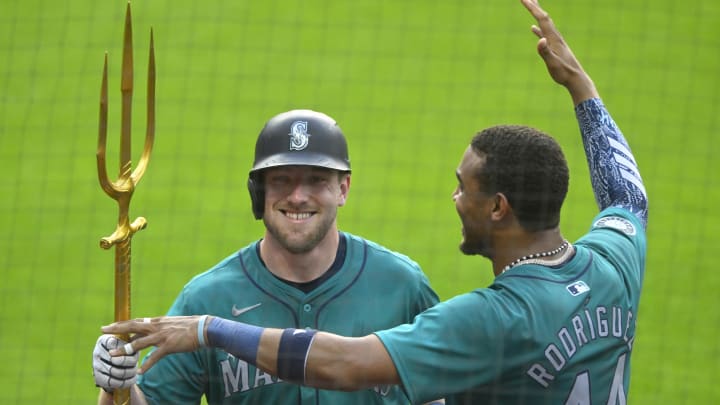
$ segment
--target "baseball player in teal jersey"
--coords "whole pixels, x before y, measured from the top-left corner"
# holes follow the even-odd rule
[[[447,394],[447,403],[550,404],[625,404],[630,378],[629,362],[635,334],[635,324],[643,272],[645,241],[642,222],[625,208],[604,209],[594,220],[590,232],[573,244],[574,257],[556,265],[522,262],[498,276],[490,287],[455,297],[425,312],[414,324],[376,333],[385,346],[410,397],[418,400],[442,392]]]
[[[359,237],[342,232],[341,239],[345,256],[336,258],[332,277],[307,293],[280,280],[265,269],[259,253],[259,242],[253,243],[223,261],[209,271],[195,277],[183,290],[167,315],[208,314],[269,327],[290,327],[321,329],[348,336],[362,336],[380,328],[388,328],[411,320],[418,313],[437,302],[417,264],[405,257]],[[285,383],[279,383],[278,379],[221,350],[205,349],[200,351],[169,356],[139,379],[139,385],[147,398],[157,399],[158,403],[192,403],[205,394],[208,404],[292,403],[335,404],[409,403],[399,386],[380,386],[354,393],[322,390]]]
[[[184,288],[167,315],[208,314],[270,327],[322,329],[349,336],[361,336],[412,321],[414,316],[437,303],[438,299],[418,265],[407,257],[357,236],[337,230],[336,209],[344,204],[350,186],[350,166],[345,138],[334,120],[324,114],[307,110],[293,110],[271,118],[261,132],[256,145],[255,161],[248,182],[254,216],[265,221],[266,236],[228,257],[211,269],[193,278]],[[409,400],[399,385],[378,385],[356,392],[328,391],[287,383],[222,350],[208,348],[197,352],[172,355],[138,379],[131,392],[133,403],[180,404],[199,403],[203,395],[208,404],[407,404]],[[110,334],[99,337],[94,352],[94,372],[96,384],[103,388],[101,404],[112,400],[106,391],[133,386],[136,380],[136,354],[114,363],[107,350],[126,344]]]
[[[459,185],[452,196],[463,227],[462,253],[490,258],[496,278],[489,287],[477,289],[439,304],[417,316],[413,322],[361,337],[345,337],[309,329],[273,329],[207,316],[156,318],[147,323],[137,320],[118,323],[102,328],[105,333],[137,333],[131,343],[110,353],[119,358],[150,345],[157,345],[159,354],[189,351],[202,347],[220,347],[285,380],[308,386],[347,390],[354,390],[377,384],[401,384],[413,404],[444,396],[449,404],[626,404],[629,389],[631,356],[646,257],[647,196],[635,159],[624,137],[600,99],[597,90],[544,10],[533,0],[521,1],[539,23],[531,29],[539,38],[537,48],[553,80],[567,88],[572,98],[584,145],[599,213],[591,220],[588,233],[572,244],[563,237],[559,227],[561,207],[568,189],[569,171],[560,147],[551,137],[530,127],[513,125],[496,126],[483,130],[472,139],[456,171]],[[150,370],[157,358],[144,363],[141,372]]]

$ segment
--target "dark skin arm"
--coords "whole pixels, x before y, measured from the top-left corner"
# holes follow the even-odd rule
[[[374,386],[380,384],[400,384],[400,380],[394,365],[384,346],[375,335],[368,335],[363,337],[351,338],[327,333],[319,332],[314,339],[310,352],[306,372],[306,385],[327,389],[351,391]],[[267,329],[262,335],[257,359],[259,367],[265,369],[272,374],[276,372],[277,354],[282,331],[278,329]]]
[[[327,333],[319,332],[313,342],[308,360],[306,375],[306,385],[320,388],[349,391],[372,387],[379,384],[399,384],[400,380],[395,367],[384,346],[375,335],[352,338]],[[164,356],[171,353],[193,351],[199,348],[197,333],[198,316],[181,316],[177,317],[159,317],[146,324],[142,319],[119,322],[103,327],[103,333],[134,333],[132,344],[135,352],[154,345],[156,349],[152,356],[145,361],[138,373],[143,373]],[[277,355],[282,329],[268,329],[262,333],[255,365],[271,374],[277,375]],[[120,355],[124,353],[122,348],[110,353],[114,355]]]

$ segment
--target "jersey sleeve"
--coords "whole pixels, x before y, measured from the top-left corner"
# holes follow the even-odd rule
[[[207,349],[203,349],[197,352],[171,354],[166,356],[144,374],[139,376],[138,385],[143,392],[149,404],[166,404],[170,403],[181,404],[199,404],[204,393],[207,378],[200,353]],[[166,314],[169,316],[190,315],[195,314],[188,306],[184,289]],[[153,349],[144,357],[143,362],[152,354]]]
[[[501,347],[504,333],[488,297],[479,290],[472,293],[464,294],[443,302],[427,310],[415,318],[415,322],[375,333],[385,346],[396,367],[405,391],[412,403],[420,403],[442,397],[448,393],[458,392],[490,379],[497,372],[496,368],[502,363],[503,351]]]
[[[435,291],[433,290],[427,277],[418,266],[417,269],[417,276],[415,279],[416,283],[415,314],[416,315],[435,305],[439,302],[439,298]]]
[[[641,220],[629,210],[619,207],[612,207],[600,212],[593,220],[590,231],[575,243],[586,246],[609,261],[626,278],[626,282],[635,285],[628,291],[635,291],[639,292],[644,276],[646,257],[647,244],[645,227]]]

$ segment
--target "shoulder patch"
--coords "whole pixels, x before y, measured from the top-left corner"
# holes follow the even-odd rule
[[[593,225],[593,228],[612,228],[620,231],[628,235],[632,236],[636,234],[636,229],[632,222],[624,218],[617,216],[609,216],[598,219]]]

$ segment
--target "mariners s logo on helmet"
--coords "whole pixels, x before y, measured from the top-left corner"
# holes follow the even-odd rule
[[[305,149],[308,145],[311,134],[308,133],[308,121],[294,121],[291,126],[289,135],[290,137],[290,150],[301,150]]]

